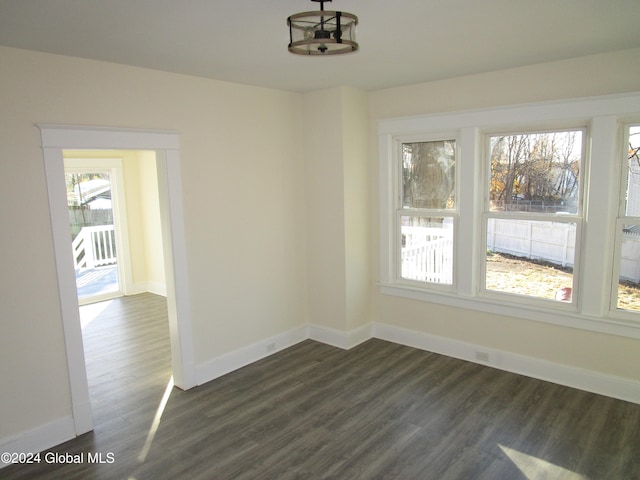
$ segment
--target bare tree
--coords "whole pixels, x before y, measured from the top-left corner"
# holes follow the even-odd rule
[[[455,186],[455,153],[451,142],[422,142],[403,144],[403,175],[404,205],[414,208],[422,208],[443,209],[449,207],[448,203],[452,202]]]
[[[494,203],[494,208],[512,208],[510,204],[517,203],[521,199],[531,202],[538,202],[539,208],[551,205],[553,209],[563,205],[577,196],[580,165],[580,155],[576,155],[575,146],[578,132],[545,133],[499,136],[492,138],[491,165],[491,199]]]
[[[521,182],[523,175],[524,164],[526,157],[525,152],[529,151],[529,138],[525,135],[510,135],[506,136],[494,137],[494,141],[492,145],[491,164],[492,170],[492,178],[491,193],[492,199],[506,204],[510,203],[514,196],[521,194]]]

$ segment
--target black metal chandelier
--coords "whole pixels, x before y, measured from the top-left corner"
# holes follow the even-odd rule
[[[291,53],[303,55],[332,55],[349,53],[357,51],[359,46],[355,39],[355,28],[358,23],[358,17],[348,12],[330,11],[324,11],[324,3],[333,0],[310,0],[321,4],[320,11],[303,12],[292,15],[286,19],[289,29],[290,38],[288,49]]]

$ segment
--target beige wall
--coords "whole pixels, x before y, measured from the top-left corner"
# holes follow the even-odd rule
[[[640,48],[610,54],[598,55],[520,68],[373,92],[369,92],[369,102],[372,161],[377,163],[378,153],[376,121],[385,118],[516,104],[609,94],[640,91]],[[380,322],[499,350],[516,353],[569,366],[573,366],[617,376],[640,380],[640,341],[542,323],[386,296],[376,291],[373,296],[373,320]],[[379,205],[377,168],[372,168],[372,237],[373,251],[378,252]],[[379,259],[376,254],[372,258],[374,275],[379,275]]]
[[[344,87],[342,91],[343,113],[343,151],[345,246],[347,315],[346,330],[351,331],[370,322],[371,265],[369,260],[372,254],[369,240],[371,232],[370,218],[369,214],[370,210],[369,172],[370,166],[370,155],[368,147],[368,109],[366,92]]]
[[[140,209],[142,213],[140,223],[143,239],[143,253],[145,265],[144,275],[141,280],[151,291],[166,292],[166,285],[159,202],[158,180],[156,164],[155,152],[140,151],[136,152],[138,161],[138,189],[140,196]],[[132,224],[128,228],[131,230]]]
[[[346,316],[345,239],[344,196],[344,172],[342,142],[342,102],[340,89],[330,89],[305,94],[303,102],[305,191],[306,220],[305,224],[308,286],[308,303],[309,319],[312,324],[345,331]]]
[[[640,90],[640,48],[605,54],[582,57],[563,61],[545,63],[505,70],[370,92],[369,97],[369,109],[372,120],[402,116],[421,115],[433,113],[491,107],[507,105],[621,93]]]
[[[304,94],[304,109],[305,128],[304,135],[307,273],[309,289],[309,317],[312,324],[344,332],[348,332],[369,322],[370,287],[369,248],[369,168],[367,100],[365,92],[351,88],[341,87]]]
[[[202,362],[256,341],[306,324],[302,169],[301,95],[142,69],[0,47],[0,159],[4,171],[0,178],[0,264],[4,265],[0,280],[0,372],[5,386],[0,391],[0,440],[71,414],[71,407],[47,195],[37,123],[106,126],[174,130],[180,132],[185,230],[196,362]]]

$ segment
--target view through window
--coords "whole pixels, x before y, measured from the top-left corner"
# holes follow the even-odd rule
[[[402,143],[402,207],[399,214],[401,240],[400,251],[400,277],[405,279],[440,284],[451,285],[453,281],[454,212],[456,208],[455,193],[455,180],[456,146],[453,140],[407,143]]]
[[[497,135],[489,136],[489,159],[490,163],[488,212],[486,216],[486,265],[485,290],[567,302],[573,301],[574,293],[573,269],[577,251],[577,233],[581,224],[581,177],[584,135],[582,130]]]
[[[621,189],[624,196],[624,210],[618,221],[618,255],[617,259],[619,272],[618,277],[616,301],[616,307],[623,310],[640,311],[640,125],[627,127],[625,134],[626,167],[624,172],[626,188]]]

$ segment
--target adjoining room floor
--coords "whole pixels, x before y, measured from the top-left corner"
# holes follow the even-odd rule
[[[79,298],[84,298],[118,291],[119,287],[117,269],[117,265],[111,265],[90,269],[80,269],[76,270],[76,284]]]

